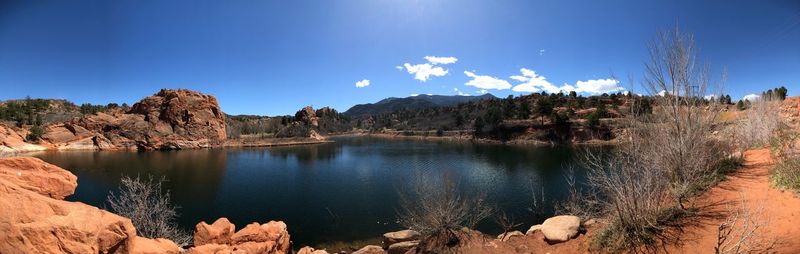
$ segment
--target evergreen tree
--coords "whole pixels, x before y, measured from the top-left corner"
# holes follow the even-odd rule
[[[741,111],[745,109],[745,108],[744,104],[742,100],[739,100],[736,105],[737,109]]]
[[[538,114],[541,119],[542,125],[544,125],[544,119],[545,117],[550,115],[553,111],[553,106],[552,101],[551,101],[546,97],[542,97],[537,100],[536,103],[534,111]]]

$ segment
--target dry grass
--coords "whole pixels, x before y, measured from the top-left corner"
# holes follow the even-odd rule
[[[739,202],[740,206],[736,207],[731,205],[728,206],[728,216],[723,222],[718,225],[717,236],[717,242],[714,249],[716,254],[733,254],[756,253],[768,253],[772,252],[777,242],[775,239],[767,239],[766,232],[768,221],[763,217],[764,209],[763,203],[754,207],[749,207],[746,202]],[[746,199],[742,197],[743,201]]]

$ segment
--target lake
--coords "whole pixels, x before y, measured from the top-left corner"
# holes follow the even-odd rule
[[[552,214],[552,204],[566,198],[568,190],[564,177],[565,168],[576,163],[576,148],[495,145],[356,137],[336,138],[334,143],[286,147],[140,152],[52,152],[35,155],[41,159],[69,170],[79,177],[76,193],[66,199],[104,207],[107,193],[117,189],[122,175],[163,176],[169,180],[163,185],[170,190],[174,203],[180,207],[180,226],[191,231],[199,221],[211,222],[220,217],[227,217],[240,228],[253,221],[262,223],[271,220],[285,220],[296,247],[339,241],[354,241],[378,237],[386,232],[401,229],[397,222],[398,190],[408,187],[417,172],[446,173],[459,182],[459,187],[474,193],[484,193],[493,204],[525,224],[518,229],[523,231]],[[547,209],[541,214],[532,212],[532,190],[544,191]],[[489,220],[478,227],[482,232],[496,234],[501,230]],[[575,173],[580,180],[586,173],[579,167]]]

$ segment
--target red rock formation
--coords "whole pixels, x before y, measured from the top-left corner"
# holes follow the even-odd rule
[[[194,239],[194,243],[196,247],[189,249],[187,253],[194,253],[198,254],[209,253],[255,253],[286,254],[291,252],[290,245],[289,234],[285,223],[278,221],[271,221],[264,224],[252,223],[237,232],[233,233],[235,226],[229,222],[226,218],[221,218],[210,225],[203,222],[197,224]]]
[[[136,104],[127,112],[116,109],[79,118],[75,118],[68,122],[45,125],[45,133],[36,144],[25,140],[26,130],[0,124],[0,152],[21,152],[51,149],[56,150],[104,150],[127,149],[152,150],[163,149],[185,149],[209,147],[222,144],[226,138],[225,119],[216,99],[212,96],[188,90],[169,90],[165,89],[152,96],[146,97]]]

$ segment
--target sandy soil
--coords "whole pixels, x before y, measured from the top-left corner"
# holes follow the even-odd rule
[[[713,253],[717,242],[718,227],[737,207],[746,209],[754,214],[753,221],[767,223],[757,233],[756,241],[766,244],[775,243],[773,251],[777,253],[800,253],[800,198],[791,192],[776,189],[770,184],[769,173],[774,164],[772,157],[768,149],[746,151],[744,167],[713,188],[696,199],[691,205],[700,209],[702,216],[695,221],[690,222],[688,227],[680,234],[681,238],[678,242],[666,247],[668,253]]]

